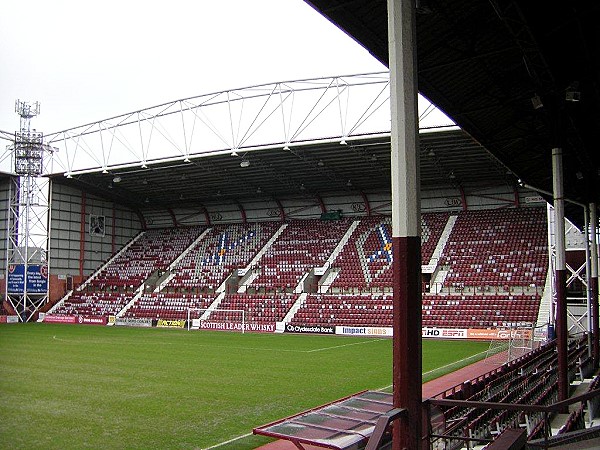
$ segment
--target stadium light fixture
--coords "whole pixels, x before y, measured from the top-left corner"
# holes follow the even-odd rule
[[[340,145],[347,145],[347,143],[344,137],[343,137],[340,142]]]
[[[105,168],[103,168],[102,173],[103,174],[108,174],[108,170]]]
[[[239,156],[237,152],[234,150],[233,150],[230,155],[230,156],[234,157],[238,157]]]
[[[543,107],[543,103],[539,95],[536,94],[535,96],[531,98],[532,105],[535,110],[541,109]]]
[[[575,82],[571,83],[566,90],[565,96],[565,100],[571,102],[579,102],[581,98],[581,93],[579,89],[579,82],[575,81]]]

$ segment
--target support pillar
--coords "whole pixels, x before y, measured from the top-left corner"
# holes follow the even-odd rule
[[[79,237],[80,241],[79,264],[79,276],[81,281],[83,281],[84,271],[85,251],[86,213],[86,193],[82,191],[81,203],[80,222],[80,235]]]
[[[395,408],[404,408],[408,411],[393,427],[393,450],[421,448],[422,418],[421,404],[422,400],[421,310],[420,199],[418,137],[417,77],[416,64],[416,21],[414,0],[387,0],[391,106],[391,174],[393,265],[393,402]]]
[[[591,314],[592,318],[591,322],[592,344],[592,354],[595,368],[600,367],[599,321],[598,286],[598,242],[597,238],[598,222],[596,207],[596,203],[590,203],[589,208],[590,217],[591,257],[591,273],[590,280],[591,302]]]
[[[589,357],[592,358],[592,364],[594,364],[593,359],[593,331],[594,327],[593,322],[593,318],[591,286],[591,253],[590,244],[591,242],[589,234],[589,222],[590,214],[586,205],[580,205],[583,207],[584,217],[584,228],[585,250],[585,261],[584,265],[585,269],[586,302],[587,324],[587,343],[588,347],[587,352]]]
[[[552,148],[552,155],[554,209],[555,217],[555,249],[556,255],[555,272],[556,306],[556,327],[558,358],[558,391],[559,401],[566,400],[569,395],[568,364],[568,337],[567,316],[566,283],[565,238],[564,202],[563,185],[563,175],[562,148]]]

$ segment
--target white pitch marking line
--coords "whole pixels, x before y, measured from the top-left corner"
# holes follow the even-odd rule
[[[387,340],[382,338],[381,338],[379,339],[370,339],[366,341],[362,341],[354,343],[344,344],[335,346],[319,348],[317,349],[302,351],[305,353],[310,353],[323,351],[327,350],[340,348],[349,346],[360,345],[369,343],[373,342]]]
[[[461,363],[477,357],[478,356],[487,353],[487,351],[483,351],[476,354],[471,355],[462,359],[433,369],[423,373],[422,375],[427,375],[435,372]],[[382,391],[390,388],[394,386],[393,385],[390,385],[383,387],[375,390],[379,391]]]
[[[211,450],[236,441],[247,437],[252,436],[252,433],[247,433],[245,434],[220,443],[203,449],[201,450]]]

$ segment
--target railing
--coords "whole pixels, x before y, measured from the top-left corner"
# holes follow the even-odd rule
[[[518,295],[522,294],[529,295],[543,295],[544,285],[507,285],[496,282],[482,282],[476,285],[470,284],[466,284],[463,282],[453,282],[446,281],[442,282],[429,283],[426,287],[427,292],[434,294],[490,295]]]
[[[528,446],[538,448],[547,449],[552,446],[550,428],[550,424],[551,416],[556,413],[562,413],[568,410],[568,406],[575,403],[582,403],[594,398],[600,396],[600,389],[595,389],[584,394],[549,405],[535,405],[473,401],[465,400],[435,399],[428,399],[423,402],[423,406],[427,415],[428,433],[426,437],[427,444],[430,449],[432,440],[440,439],[465,442],[468,449],[472,442],[490,442],[491,439],[480,437],[472,437],[460,435],[439,434],[432,432],[431,426],[432,414],[432,406],[456,407],[504,411],[512,411],[524,413],[535,413],[543,415],[542,426],[543,434],[543,438],[528,441]]]
[[[388,431],[391,424],[406,414],[408,410],[401,408],[395,408],[380,416],[377,422],[373,432],[368,441],[365,450],[376,450],[380,448],[384,437]]]

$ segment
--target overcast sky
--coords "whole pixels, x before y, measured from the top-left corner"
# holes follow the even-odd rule
[[[301,0],[169,0],[106,0],[99,2],[80,0],[3,0],[0,18],[0,129],[11,132],[18,129],[19,117],[14,111],[14,100],[40,101],[41,113],[31,125],[46,134],[181,98],[269,82],[387,70],[368,52]]]

